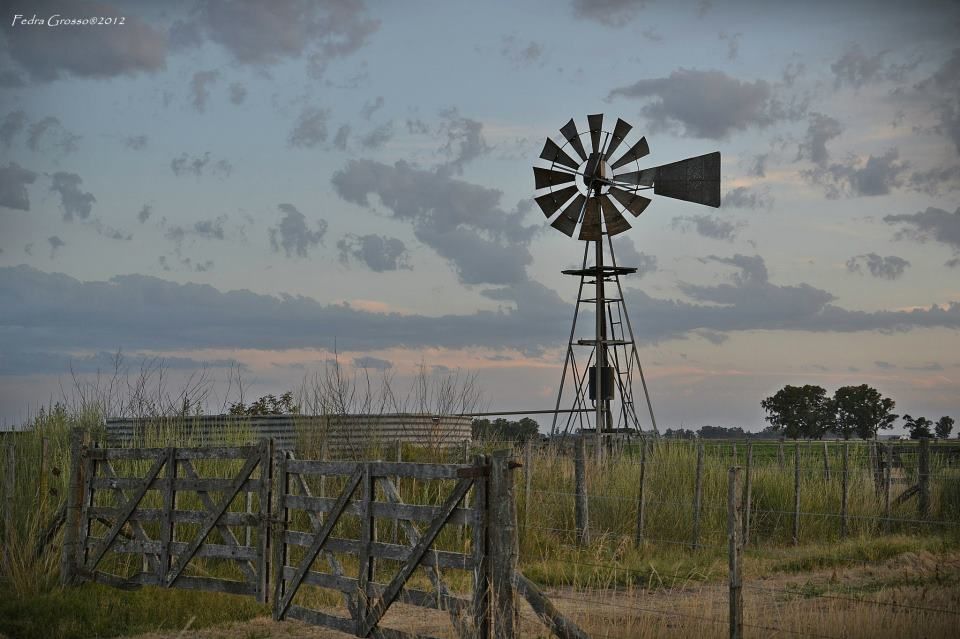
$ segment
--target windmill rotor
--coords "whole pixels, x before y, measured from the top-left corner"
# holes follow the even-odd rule
[[[614,236],[631,228],[626,213],[638,218],[652,201],[644,192],[713,207],[720,207],[720,153],[716,152],[657,166],[642,168],[639,162],[651,152],[645,137],[641,136],[630,143],[633,126],[618,117],[612,131],[604,129],[604,114],[587,115],[587,128],[581,132],[572,117],[560,130],[562,145],[548,137],[539,158],[549,165],[534,166],[535,200],[552,226],[566,235],[585,241],[598,241],[605,235]]]

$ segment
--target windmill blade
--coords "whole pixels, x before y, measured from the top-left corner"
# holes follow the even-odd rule
[[[563,151],[552,139],[548,137],[539,157],[545,160],[558,163],[577,171],[579,164]]]
[[[626,191],[617,187],[610,187],[609,192],[621,205],[632,213],[636,217],[640,215],[651,202],[649,198]]]
[[[561,133],[574,149],[582,160],[586,160],[587,156],[580,138],[573,118],[571,118],[569,122],[560,129]]]
[[[618,117],[612,136],[612,140],[604,155],[604,160],[609,160],[615,151],[623,141],[633,126]]]
[[[654,185],[656,174],[656,167],[639,171],[630,172],[619,175],[615,175],[613,179],[616,182],[620,182],[634,184],[641,186],[649,187]]]
[[[594,153],[598,153],[600,149],[600,142],[602,131],[603,114],[595,114],[593,115],[588,115],[588,123],[591,137],[592,149]]]
[[[535,178],[535,189],[539,189],[546,188],[574,181],[578,177],[574,174],[537,167],[533,167]]]
[[[654,193],[675,199],[693,202],[714,207],[720,207],[720,152],[707,154],[656,167],[656,174],[654,186]]]
[[[563,189],[545,194],[535,198],[535,200],[547,218],[551,217],[565,202],[578,192],[576,185],[572,185]]]
[[[604,194],[599,197],[603,214],[604,221],[608,236],[613,236],[630,229],[631,226],[613,203],[608,196]]]
[[[569,237],[573,237],[573,233],[579,220],[586,197],[580,193],[562,212],[550,226],[557,229],[564,233]]]
[[[600,240],[602,236],[602,231],[600,221],[600,208],[598,199],[595,197],[590,197],[587,201],[583,219],[583,223],[580,230],[579,240],[585,240],[589,241]]]
[[[644,136],[636,143],[618,160],[610,167],[615,170],[629,163],[645,156],[649,154],[649,147]]]

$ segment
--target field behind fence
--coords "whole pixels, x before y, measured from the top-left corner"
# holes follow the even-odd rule
[[[420,448],[385,442],[352,458],[462,463],[478,453],[510,448],[522,466],[516,476],[521,572],[550,593],[558,607],[595,637],[722,636],[729,632],[730,468],[738,467],[739,541],[743,546],[743,626],[746,636],[870,636],[878,630],[908,637],[920,628],[929,636],[947,636],[960,620],[960,566],[929,566],[929,555],[953,552],[960,542],[960,442],[687,441],[665,440],[614,446],[605,451],[572,438],[546,443],[483,441],[442,448]],[[17,598],[55,591],[58,583],[63,510],[69,464],[69,421],[50,415],[32,431],[4,436],[0,465],[4,499],[2,585]],[[899,558],[916,555],[923,571],[871,581],[869,586],[803,577],[807,573]],[[300,459],[332,459],[320,440],[301,437],[296,454]],[[190,445],[174,428],[138,445]],[[248,443],[249,434],[239,428],[230,444]],[[94,442],[104,436],[93,424]],[[773,572],[787,577],[766,580]]]

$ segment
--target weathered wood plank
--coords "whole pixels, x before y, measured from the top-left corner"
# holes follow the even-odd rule
[[[473,560],[469,554],[448,551],[431,550],[421,563],[426,566],[464,570],[471,570],[473,566]],[[405,561],[409,558],[411,551],[411,546],[394,544],[383,542],[373,542],[370,547],[370,553],[375,558],[399,561]],[[331,538],[324,544],[324,550],[329,552],[351,554],[359,556],[361,548],[360,541],[353,539]],[[282,538],[284,542],[292,545],[308,547],[314,542],[315,534],[297,531],[287,531]]]
[[[259,516],[255,514],[238,512],[226,512],[218,522],[218,526],[238,526],[257,525],[259,521]],[[176,523],[202,523],[209,514],[209,511],[183,510],[172,510],[171,515],[171,520]],[[139,522],[152,522],[161,520],[164,511],[160,509],[138,508],[127,519],[132,524]],[[118,507],[100,507],[88,508],[88,516],[91,520],[96,519],[103,519],[114,520],[118,515]]]
[[[488,554],[490,562],[490,586],[493,596],[492,609],[493,615],[492,630],[496,639],[513,639],[516,635],[516,613],[513,578],[516,572],[518,556],[517,517],[514,493],[514,481],[511,461],[511,450],[500,450],[492,454],[489,487],[489,521]]]
[[[273,472],[274,488],[272,506],[272,513],[274,517],[271,542],[273,555],[272,568],[273,585],[274,591],[271,609],[274,620],[278,620],[277,605],[284,593],[284,580],[283,571],[289,559],[288,550],[288,545],[285,538],[285,532],[289,525],[289,514],[282,504],[282,496],[288,494],[291,488],[286,466],[288,461],[286,452],[281,450],[275,450],[273,460]]]
[[[191,491],[220,492],[231,489],[235,480],[227,478],[175,478],[173,486],[175,492]],[[92,480],[93,489],[130,490],[140,488],[144,483],[144,478],[120,477],[98,477]],[[261,483],[259,479],[247,479],[240,488],[240,492],[259,492],[261,488]],[[163,490],[164,477],[151,481],[148,489]]]
[[[285,616],[289,618],[296,619],[315,626],[319,626],[334,629],[349,634],[353,634],[355,630],[355,624],[353,620],[313,610],[296,605],[290,605],[286,611]]]
[[[288,472],[295,474],[324,475],[329,476],[347,476],[352,475],[360,464],[359,462],[339,461],[311,460],[304,460],[290,459],[288,462]]]
[[[552,634],[560,639],[589,639],[588,635],[572,621],[563,615],[553,604],[548,597],[543,594],[537,586],[518,571],[514,571],[514,585],[518,593],[526,599],[537,616],[549,627]]]
[[[258,576],[255,582],[257,600],[261,603],[266,603],[268,599],[269,575],[269,532],[271,507],[272,471],[272,459],[273,445],[271,439],[262,439],[258,449],[261,487],[258,495],[259,521],[256,569]]]
[[[487,478],[475,481],[474,504],[474,519],[472,527],[472,544],[473,560],[475,567],[473,571],[473,592],[470,611],[473,623],[474,636],[480,639],[487,639],[490,635],[490,618],[488,602],[489,586],[489,577],[486,551],[488,539],[487,520]],[[475,466],[488,466],[488,461],[485,455],[476,455],[473,460]]]
[[[172,548],[175,532],[175,525],[171,518],[171,513],[176,507],[175,501],[176,493],[174,485],[177,475],[176,449],[170,446],[166,451],[166,476],[160,485],[162,493],[163,503],[160,522],[160,555],[156,575],[162,581],[170,566]],[[130,513],[126,513],[128,519]]]
[[[467,469],[472,467],[466,464],[440,464],[378,461],[380,462],[368,462],[371,466],[371,471],[375,477],[396,476],[403,478],[432,479],[458,479],[457,472],[462,469]],[[350,475],[360,462],[304,460],[290,460],[288,467],[290,473],[321,475]]]
[[[371,507],[374,516],[381,519],[397,519],[422,522],[428,522],[433,521],[442,507],[425,505],[396,503],[372,502]],[[305,510],[317,512],[328,512],[335,503],[335,499],[320,497],[309,497],[301,495],[287,495],[284,499],[284,506],[288,508]],[[457,508],[451,515],[449,523],[455,525],[467,525],[471,523],[472,510],[464,508]],[[345,509],[343,513],[361,516],[364,514],[361,502],[350,503]]]
[[[82,475],[83,463],[81,458],[83,443],[83,430],[74,427],[71,431],[70,448],[70,472],[68,488],[66,498],[66,507],[64,525],[64,540],[60,564],[62,585],[71,585],[75,582],[76,576],[75,570],[78,563],[79,536],[81,507],[83,500],[83,479]]]
[[[195,557],[217,558],[241,561],[252,561],[257,558],[258,552],[257,548],[219,544],[204,544],[195,553]],[[109,552],[128,554],[160,554],[166,543],[158,540],[143,541],[139,540],[117,540],[110,547]],[[169,546],[171,554],[177,555],[186,551],[190,545],[186,542],[170,542]],[[93,549],[103,540],[88,536],[86,543],[88,548]]]

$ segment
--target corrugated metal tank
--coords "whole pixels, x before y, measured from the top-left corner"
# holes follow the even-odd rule
[[[106,420],[107,446],[161,446],[173,441],[190,445],[234,445],[267,437],[274,439],[275,447],[293,451],[298,440],[310,442],[311,448],[326,440],[330,453],[362,451],[371,447],[389,445],[399,441],[403,444],[445,449],[460,445],[471,438],[471,418],[458,416],[436,416],[421,414],[383,414],[373,415],[300,416],[284,415],[250,416],[212,415],[170,418],[110,418]]]

